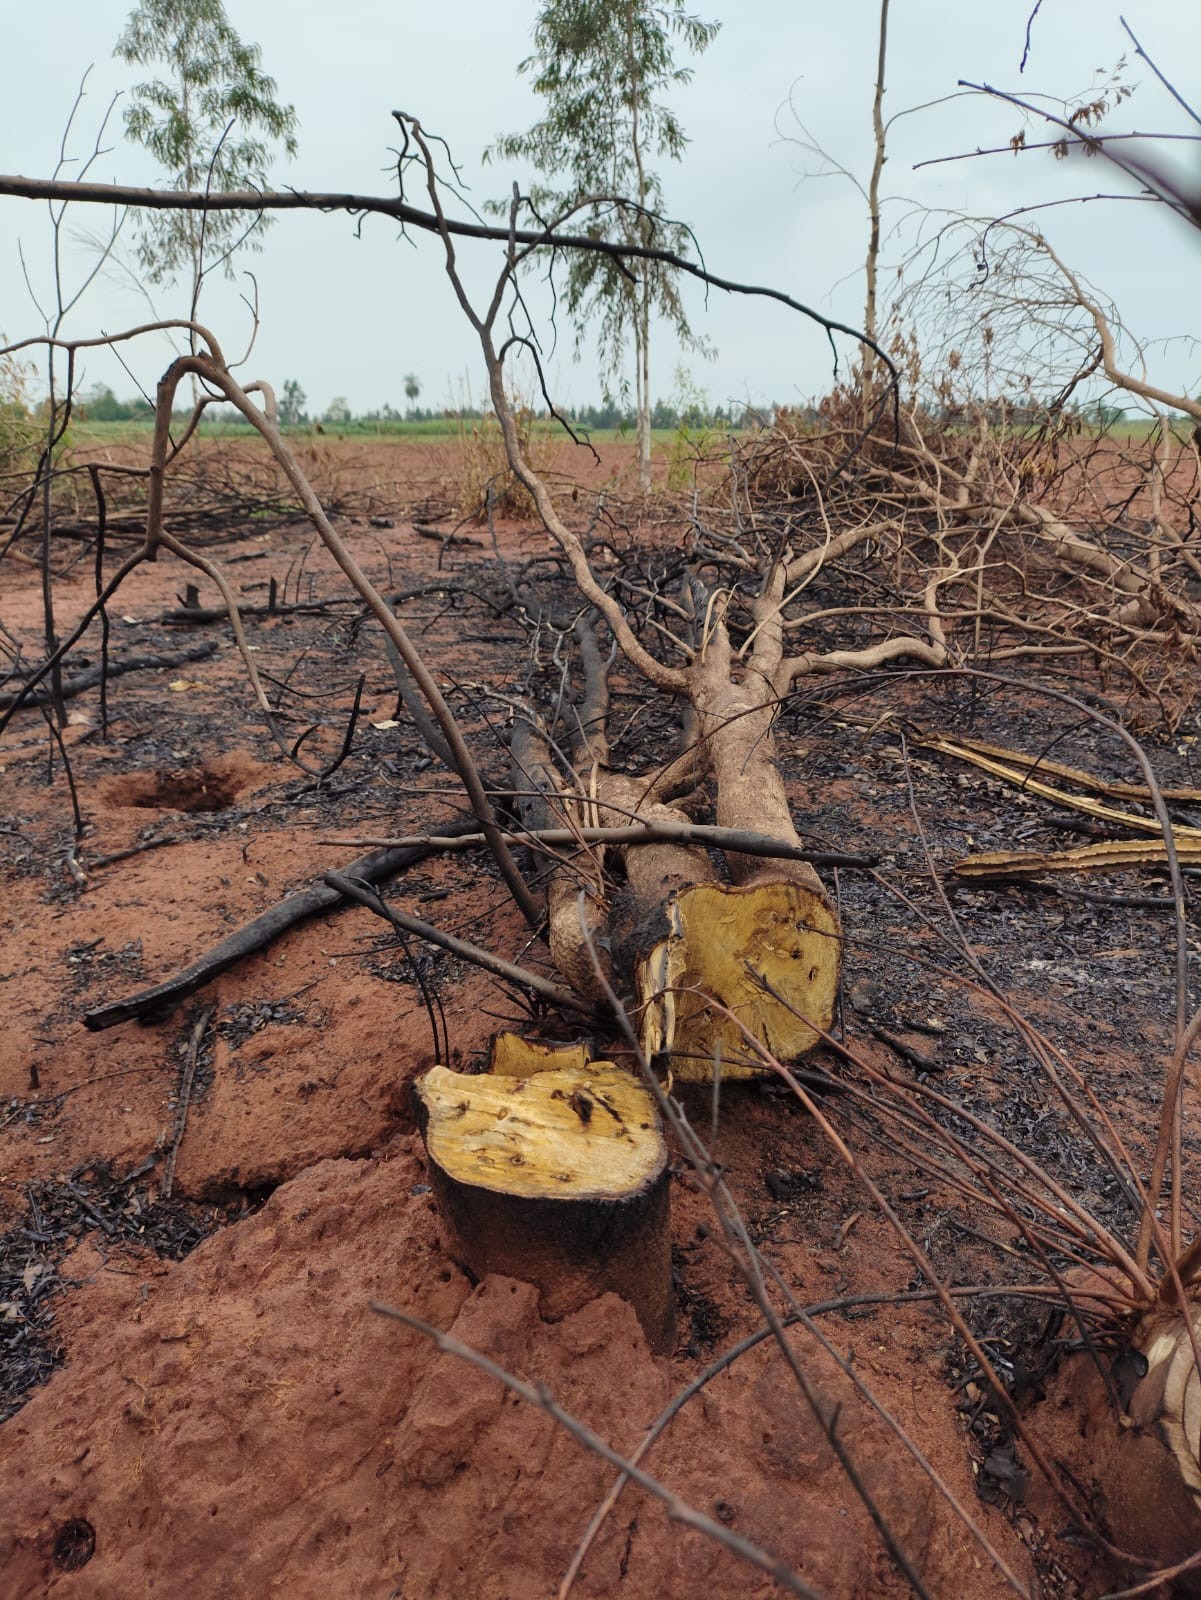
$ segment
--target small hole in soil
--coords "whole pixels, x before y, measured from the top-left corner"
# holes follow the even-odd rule
[[[135,808],[168,810],[185,813],[212,813],[226,809],[236,802],[240,786],[232,776],[202,767],[191,771],[160,771],[128,774],[113,780],[107,787],[104,798],[111,805]]]
[[[61,1526],[55,1537],[53,1554],[56,1564],[64,1571],[71,1572],[79,1570],[89,1562],[95,1551],[95,1532],[93,1526],[85,1519],[72,1519]]]

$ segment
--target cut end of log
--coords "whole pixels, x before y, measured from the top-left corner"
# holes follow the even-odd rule
[[[681,892],[667,907],[671,932],[638,964],[638,997],[643,1006],[643,1047],[649,1059],[669,1065],[676,1079],[710,1082],[717,1069],[723,1078],[749,1078],[769,1072],[746,1033],[782,1062],[791,1062],[815,1046],[833,1021],[840,961],[840,933],[836,913],[823,895],[793,881],[765,881],[743,886],[700,884]]]
[[[667,1151],[655,1104],[648,1090],[630,1073],[607,1062],[583,1063],[581,1046],[558,1052],[510,1038],[494,1046],[494,1057],[508,1063],[509,1072],[469,1076],[436,1066],[416,1082],[415,1092],[436,1200],[452,1235],[450,1250],[476,1279],[496,1272],[537,1285],[544,1317],[555,1321],[603,1293],[616,1292],[632,1304],[653,1349],[667,1349],[673,1329]]]

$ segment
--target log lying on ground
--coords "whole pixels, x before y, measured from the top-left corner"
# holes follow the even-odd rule
[[[813,866],[801,860],[782,861],[725,852],[732,885],[716,890],[705,887],[678,897],[671,910],[672,931],[639,968],[639,993],[646,1006],[645,1049],[670,1052],[674,1075],[685,1078],[744,1077],[766,1070],[746,1033],[785,1064],[815,1046],[833,1022],[841,963],[841,934],[837,912]],[[701,592],[696,613],[708,616],[703,645],[691,670],[690,699],[708,767],[716,783],[716,821],[721,827],[764,832],[800,847],[777,758],[772,724],[791,678],[783,650],[784,572],[778,569],[751,606],[755,624],[740,666],[720,610]]]
[[[791,1061],[813,1047],[819,1036],[810,1022],[829,1028],[838,981],[838,926],[815,874],[805,863],[779,863],[758,858],[741,883],[722,883],[706,853],[696,848],[633,846],[620,852],[627,879],[612,909],[613,945],[622,969],[632,973],[641,1016],[641,1044],[649,1060],[678,1079],[709,1081],[716,1070],[729,1079],[756,1076],[767,1070],[743,1029],[782,1061]],[[612,825],[620,811],[650,820],[671,808],[645,803],[646,784],[613,773],[597,780],[601,825]],[[784,840],[799,842],[784,803]],[[751,858],[726,854],[732,869]],[[795,865],[810,875],[798,881],[791,873]]]
[[[450,1251],[475,1278],[499,1272],[537,1285],[544,1317],[556,1321],[604,1292],[616,1292],[632,1305],[654,1350],[670,1346],[673,1328],[667,1151],[655,1104],[645,1086],[630,1073],[607,1062],[580,1063],[578,1052],[538,1051],[522,1059],[522,1042],[509,1040],[501,1055],[510,1072],[468,1076],[436,1065],[413,1087],[435,1196],[451,1234]]]
[[[526,459],[489,330],[482,331],[494,408],[500,421],[509,464],[534,501],[544,525],[566,558],[580,592],[607,624],[617,649],[652,685],[687,702],[691,724],[685,731],[686,766],[710,773],[717,783],[717,825],[797,840],[775,756],[773,721],[796,676],[813,668],[813,655],[785,656],[784,609],[793,596],[788,586],[806,582],[779,543],[760,571],[760,585],[753,597],[730,588],[709,589],[699,569],[687,575],[684,603],[673,610],[685,619],[690,637],[676,639],[689,664],[671,667],[656,659],[636,636],[619,602],[597,579],[580,538],[563,521],[547,488]],[[733,884],[745,891],[781,881],[793,887],[782,911],[776,890],[767,895],[776,908],[765,919],[778,936],[791,924],[790,982],[776,995],[762,970],[764,953],[753,945],[737,949],[719,966],[737,977],[732,994],[714,995],[713,1018],[730,1009],[757,1030],[769,1005],[809,1025],[785,1046],[812,1047],[832,1022],[838,987],[841,933],[835,908],[813,869],[803,862],[768,874],[734,853],[726,858]],[[639,965],[645,1041],[661,1056],[670,1055],[677,1045],[678,1005],[670,976],[681,963],[679,946]],[[590,623],[585,621],[581,647],[587,689],[577,719],[594,771],[607,766],[604,677]],[[937,583],[932,575],[926,591],[931,644],[918,652],[935,666],[946,662],[946,642],[933,598]],[[748,606],[753,626],[735,656],[725,616],[734,601]],[[716,1068],[717,1047],[679,1053],[691,1076],[709,1076]],[[667,940],[697,941],[701,918],[682,915]],[[914,640],[884,642],[869,656],[873,665],[891,658],[893,642],[911,654]],[[727,921],[755,930],[760,919],[744,907]],[[663,784],[650,788],[647,801],[667,798]],[[847,663],[865,664],[859,653],[849,652]],[[840,665],[834,654],[821,657],[827,666]],[[662,908],[670,924],[675,905]],[[576,753],[576,770],[589,770]],[[684,972],[695,965],[684,956]]]
[[[598,1001],[611,974],[603,932],[605,898],[599,857],[586,850],[563,853],[558,867],[551,873],[546,890],[547,944],[556,969],[575,991],[586,998]],[[525,830],[536,830],[577,820],[577,806],[567,799],[545,735],[530,719],[517,718],[513,726],[510,745],[517,814]],[[537,873],[546,863],[531,852],[531,868]]]
[[[1166,868],[1168,859],[1166,846],[1162,840],[1107,840],[1062,851],[1042,852],[1004,851],[979,853],[952,863],[951,870],[958,878],[1005,880],[1038,877],[1045,874],[1091,871],[1127,871],[1142,867]],[[1201,867],[1201,840],[1176,836],[1174,841],[1177,860],[1181,866]]]
[[[663,843],[624,847],[615,852],[625,880],[607,903],[593,893],[580,900],[581,852],[553,875],[548,891],[549,946],[556,965],[582,994],[596,996],[596,961],[614,958],[617,974],[631,977],[640,1012],[643,1050],[659,1069],[683,1080],[710,1080],[716,1070],[729,1079],[756,1076],[767,1070],[746,1033],[782,1061],[792,1061],[811,1048],[831,1022],[838,981],[838,921],[810,867],[812,882],[792,876],[793,863],[759,862],[739,885],[721,882],[706,852],[694,847]],[[646,799],[647,784],[605,771],[592,777],[596,799],[587,803],[599,826],[618,826],[622,817],[650,821],[680,820],[680,811]],[[789,819],[785,838],[797,839]]]
[[[213,655],[218,647],[214,641],[180,651],[137,654],[108,661],[82,671],[64,683],[61,691],[63,700],[72,698],[101,683],[135,671],[155,670],[193,663]],[[21,689],[0,693],[0,710],[8,710],[20,700],[25,708],[51,705],[54,697],[49,689],[35,688],[27,694]]]
[[[553,874],[548,891],[549,945],[556,964],[578,989],[596,994],[598,959],[619,991],[629,982],[639,1008],[643,1049],[659,1070],[684,1080],[755,1076],[770,1070],[755,1044],[786,1063],[812,1048],[832,1023],[840,968],[840,928],[834,908],[813,866],[801,860],[770,860],[726,850],[731,883],[722,883],[707,853],[699,847],[662,843],[619,847],[615,853],[626,880],[606,901],[596,858],[581,849]],[[742,834],[764,832],[802,851],[775,758],[772,725],[779,697],[783,637],[770,595],[763,608],[751,664],[738,675],[728,634],[721,619],[712,620],[690,685],[692,769],[709,769],[716,780],[718,825]],[[576,717],[583,734],[573,753],[579,797],[565,796],[545,738],[528,723],[514,728],[514,786],[537,790],[521,819],[529,827],[544,828],[566,820],[577,826],[619,827],[632,821],[687,825],[687,815],[661,798],[668,785],[608,771],[607,696],[594,643],[584,651],[587,687]]]
[[[786,880],[768,880],[746,885],[699,884],[680,893],[663,909],[669,930],[637,965],[637,984],[643,1011],[642,1047],[652,1062],[668,1064],[675,1079],[752,1078],[769,1070],[748,1035],[779,1061],[789,1063],[812,1048],[831,1024],[838,979],[838,930],[832,913],[808,891]]]

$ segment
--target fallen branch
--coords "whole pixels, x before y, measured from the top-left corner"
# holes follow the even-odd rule
[[[399,930],[430,942],[452,954],[538,996],[551,1004],[590,1016],[594,1015],[594,1007],[569,990],[526,969],[397,910],[364,886],[353,881],[353,868],[341,873],[329,872],[324,875],[324,882],[345,898],[372,911]]]
[[[1049,894],[1086,903],[1131,910],[1173,910],[1174,900],[1169,896],[1141,895],[1126,895],[1112,892],[1092,891],[1033,878],[1023,880],[1022,887],[1030,892]]]
[[[922,747],[947,754],[978,767],[989,774],[1028,792],[1083,813],[1097,820],[1110,823],[1135,831],[1161,833],[1161,824],[1157,818],[1148,818],[1081,797],[1042,782],[1033,775],[1037,767],[1031,766],[1025,771],[1009,767],[977,751],[941,736],[927,736],[918,741]],[[1174,836],[1181,841],[1201,841],[1201,829],[1176,825],[1173,829]],[[1150,790],[1138,791],[1150,801]]]
[[[321,600],[288,602],[270,601],[265,605],[253,606],[238,605],[240,617],[272,617],[292,615],[319,615],[339,607],[353,606],[354,602],[349,595],[341,594]],[[206,607],[191,603],[191,597],[196,591],[190,584],[185,592],[186,600],[181,606],[163,612],[155,619],[159,624],[176,626],[228,621],[229,615],[226,606]],[[452,591],[457,586],[450,582],[441,581],[394,592],[383,597],[391,607],[409,600]]]
[[[450,546],[465,546],[483,549],[483,541],[475,537],[454,532],[444,533],[434,528],[412,523],[412,530],[418,537],[440,544],[443,549]]]
[[[1168,868],[1169,863],[1167,850],[1163,840],[1108,840],[1100,843],[1059,852],[985,852],[963,858],[953,864],[951,870],[958,878],[981,879],[1008,879],[1038,876],[1048,872],[1113,871],[1142,867]],[[1201,837],[1181,837],[1180,829],[1175,831],[1175,855],[1181,867],[1201,866]]]
[[[292,927],[316,915],[340,908],[345,901],[341,891],[320,880],[289,896],[238,929],[174,977],[123,1000],[86,1013],[83,1021],[90,1031],[100,1031],[133,1019],[144,1020],[170,1009],[239,962],[259,952]],[[423,845],[399,849],[376,850],[348,865],[343,871],[361,881],[372,882],[387,880],[434,853]],[[475,818],[448,826],[447,831],[452,836],[457,829],[476,829]]]
[[[86,864],[86,870],[91,872],[157,849],[181,843],[197,835],[183,835],[172,834],[144,840],[121,850],[89,859]]]
[[[1019,768],[1063,779],[1095,793],[1111,798],[1150,802],[1152,797],[1147,785],[1108,780],[1043,756],[1035,756],[979,740],[952,737],[940,733],[906,729],[911,744],[932,749],[978,765],[978,757],[991,758],[1013,768]],[[1165,801],[1184,803],[1201,803],[1201,788],[1164,788],[1160,791]]]
[[[573,846],[582,843],[621,847],[660,842],[669,842],[735,851],[748,856],[801,861],[820,866],[870,869],[879,863],[876,856],[813,850],[763,834],[709,825],[660,823],[641,826],[531,829],[502,834],[507,843],[521,845]],[[458,835],[412,835],[396,838],[321,839],[321,844],[405,848],[423,845],[442,851],[479,848],[487,842],[480,832]]]
[[[210,1004],[204,1009],[196,1023],[189,1043],[188,1054],[177,1094],[177,1105],[172,1134],[159,1191],[159,1200],[166,1200],[171,1197],[177,1156],[185,1132],[200,1049],[205,1033],[216,1010],[215,1004]]]
[[[107,669],[102,665],[87,669],[63,684],[61,693],[63,700],[73,698],[100,683],[103,678],[110,679],[136,671],[174,667],[207,658],[215,653],[218,647],[217,642],[209,642],[183,651],[145,654],[125,658],[108,664]],[[51,704],[52,697],[50,690],[39,690],[26,694],[23,688],[0,694],[0,709],[8,709],[21,701],[27,706],[33,707]]]

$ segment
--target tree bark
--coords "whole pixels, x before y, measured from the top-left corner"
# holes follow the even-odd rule
[[[868,341],[862,345],[862,407],[865,420],[870,415],[875,389],[875,358],[874,347],[877,336],[877,280],[880,243],[880,181],[886,157],[886,129],[882,114],[886,67],[889,0],[880,0],[878,59],[873,104],[874,157],[868,192],[869,216],[869,241],[865,265],[865,299],[864,330]]]
[[[548,891],[549,945],[557,967],[582,994],[599,1000],[605,983],[634,990],[644,1053],[659,1072],[685,1079],[752,1077],[772,1070],[768,1057],[787,1063],[814,1047],[832,1024],[842,952],[837,915],[813,867],[804,861],[777,861],[726,851],[730,883],[721,882],[708,852],[693,846],[658,843],[627,846],[616,854],[625,882],[608,895],[595,858],[581,849],[553,874]],[[767,832],[801,849],[778,768],[772,729],[781,686],[787,676],[779,612],[785,575],[779,571],[758,603],[750,659],[739,669],[724,622],[699,593],[695,610],[708,619],[706,636],[686,679],[702,760],[716,779],[718,826]],[[545,739],[527,723],[514,731],[515,787],[540,791],[522,821],[541,827],[551,815],[582,825],[615,826],[632,821],[687,821],[683,813],[658,801],[654,783],[607,771],[606,696],[595,647],[582,639],[589,680],[577,718],[585,733],[573,754],[583,801],[565,797]]]
[[[784,1063],[812,1048],[832,1024],[840,971],[841,941],[837,914],[814,868],[803,861],[773,861],[725,852],[732,884],[677,897],[669,941],[640,972],[639,983],[649,1009],[648,1044],[671,1052],[675,1071],[684,1077],[749,1076],[769,1069],[752,1040]],[[788,677],[780,613],[785,573],[777,568],[754,606],[755,627],[740,677],[725,620],[714,612],[691,673],[690,691],[708,766],[716,782],[718,826],[762,829],[800,847],[776,757],[773,724]],[[651,995],[655,986],[695,990],[655,1017]],[[705,1004],[706,993],[725,1010]]]

